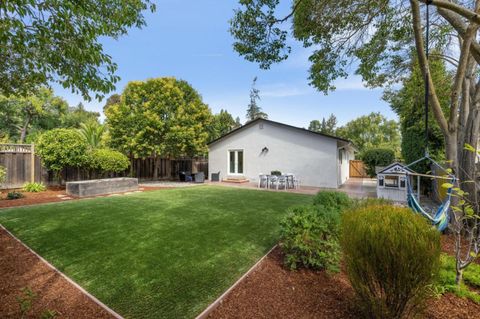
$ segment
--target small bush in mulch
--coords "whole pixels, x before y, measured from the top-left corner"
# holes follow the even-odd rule
[[[302,267],[316,269],[325,269],[331,271],[338,271],[339,267],[340,251],[340,247],[338,241],[338,232],[340,216],[338,211],[333,209],[322,206],[315,206],[311,205],[298,207],[291,209],[286,217],[281,221],[281,234],[280,245],[285,255],[284,262],[286,266],[293,270]]]
[[[22,190],[26,192],[41,192],[46,190],[46,186],[42,183],[30,182],[24,184]]]
[[[24,196],[21,192],[13,191],[12,192],[8,192],[6,198],[8,200],[14,200],[19,199],[24,197]]]
[[[440,267],[440,233],[430,226],[425,219],[406,208],[395,207],[390,205],[378,205],[358,208],[343,214],[341,228],[341,245],[345,262],[347,274],[358,299],[359,307],[367,318],[411,318],[422,310],[427,298],[432,292],[432,288]]]

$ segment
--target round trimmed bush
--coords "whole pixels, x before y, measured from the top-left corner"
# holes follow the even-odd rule
[[[93,169],[99,170],[103,172],[108,172],[119,173],[124,171],[130,166],[130,162],[127,156],[120,152],[114,150],[108,149],[95,149],[90,152],[89,161],[89,166]]]
[[[343,214],[341,228],[341,244],[348,276],[358,298],[360,308],[367,318],[410,318],[414,316],[421,310],[425,300],[430,294],[430,288],[439,270],[440,262],[440,236],[438,231],[427,223],[425,219],[406,208],[396,207],[389,205],[378,205],[361,207]]]
[[[326,269],[332,271],[337,271],[340,255],[340,248],[338,240],[340,219],[338,211],[321,206],[303,206],[290,209],[288,215],[281,221],[281,236],[280,245],[285,255],[284,264],[291,269],[296,269],[302,267],[316,269]]]
[[[87,160],[87,152],[88,148],[86,142],[81,138],[76,130],[59,128],[48,131],[42,134],[39,138],[36,146],[36,150],[46,168],[59,173],[64,167],[81,167],[85,165]]]

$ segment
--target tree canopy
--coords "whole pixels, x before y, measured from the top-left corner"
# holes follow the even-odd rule
[[[240,126],[233,117],[230,113],[226,110],[221,109],[219,113],[214,115],[210,128],[210,136],[209,140],[213,140],[218,138],[226,134],[232,130]]]
[[[361,153],[372,148],[378,148],[382,147],[392,149],[397,155],[400,151],[400,140],[401,138],[397,122],[393,120],[389,120],[379,113],[372,112],[369,115],[361,116],[349,122],[336,130],[336,134],[341,137],[351,140],[359,150]]]
[[[117,66],[105,51],[99,39],[103,37],[117,38],[126,33],[131,26],[139,28],[145,25],[143,11],[148,9],[154,12],[155,6],[151,0],[101,0],[97,1],[87,0],[74,2],[66,1],[0,1],[0,95],[28,95],[40,86],[55,82],[80,94],[87,100],[91,100],[91,91],[98,98],[114,89],[114,84],[120,79],[115,73]]]
[[[121,95],[120,102],[109,106],[106,110],[106,120],[109,130],[109,142],[113,148],[117,149],[135,158],[142,158],[152,156],[176,157],[201,155],[207,151],[206,143],[209,136],[208,128],[212,121],[212,115],[207,105],[203,103],[201,96],[185,81],[172,78],[156,78],[143,81],[129,82]]]
[[[333,114],[331,114],[328,119],[323,118],[321,122],[318,120],[312,120],[309,125],[309,130],[326,134],[333,135],[336,133],[337,117]]]

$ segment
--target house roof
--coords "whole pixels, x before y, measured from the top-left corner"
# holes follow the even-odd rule
[[[225,138],[249,127],[261,121],[281,126],[287,128],[298,130],[304,132],[308,134],[313,134],[324,137],[331,138],[342,141],[348,143],[353,144],[350,140],[318,132],[311,131],[303,128],[293,126],[286,124],[265,119],[259,118],[248,122],[240,127],[233,130],[214,140],[208,143],[207,145],[210,145],[215,143]]]

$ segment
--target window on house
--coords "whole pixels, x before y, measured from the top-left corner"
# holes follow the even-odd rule
[[[232,174],[243,174],[244,169],[244,165],[243,150],[230,150],[229,153],[229,173]]]
[[[399,186],[399,180],[398,176],[385,176],[384,181],[385,187],[398,188]]]

